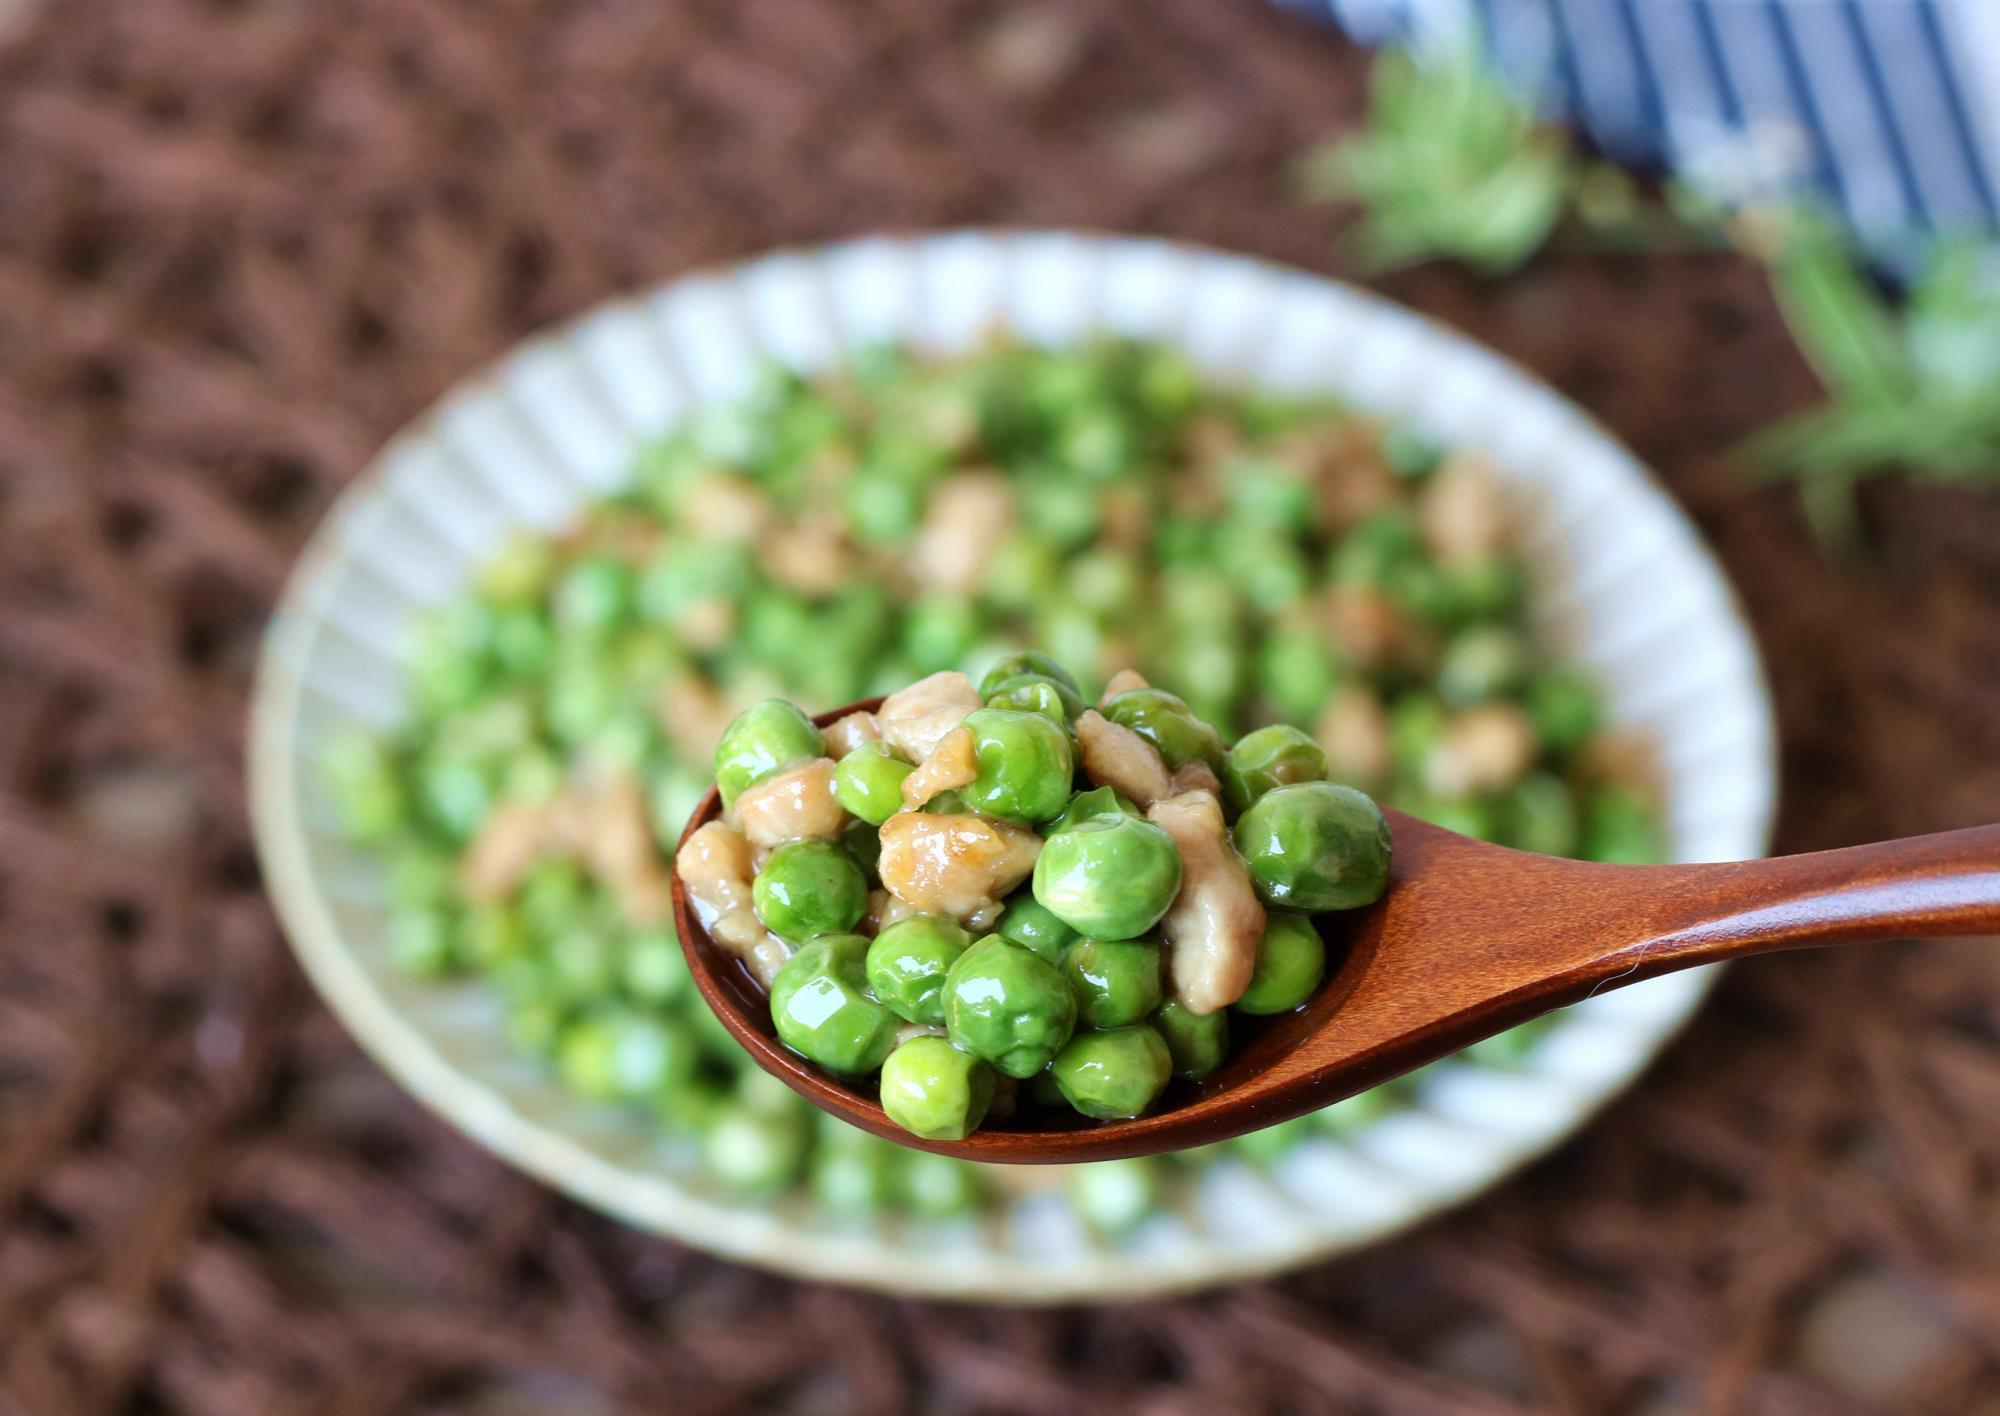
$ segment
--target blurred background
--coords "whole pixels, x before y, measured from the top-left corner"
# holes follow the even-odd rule
[[[1720,556],[1767,660],[1782,747],[1781,852],[1993,820],[2000,789],[2000,289],[1993,238],[2000,173],[2000,21],[1982,0],[1486,0],[1473,4],[899,0],[490,0],[0,0],[0,1333],[0,1409],[30,1413],[787,1411],[1980,1412],[1999,1403],[2000,961],[1988,939],[1775,959],[1736,969],[1654,1069],[1573,1142],[1462,1211],[1352,1257],[1181,1299],[1035,1310],[865,1295],[759,1273],[619,1226],[514,1173],[396,1089],[316,1000],[278,932],[250,838],[242,764],[249,679],[274,599],[332,499],[407,420],[532,331],[699,266],[848,235],[962,225],[1059,225],[1181,237],[1353,280],[1484,341],[1574,399],[1654,470]]]

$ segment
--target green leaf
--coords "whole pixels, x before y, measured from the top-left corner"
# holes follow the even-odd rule
[[[1828,390],[1840,397],[1887,403],[1908,400],[1917,384],[1894,317],[1866,281],[1837,239],[1812,223],[1798,229],[1785,244],[1771,272],[1774,293],[1798,347]]]

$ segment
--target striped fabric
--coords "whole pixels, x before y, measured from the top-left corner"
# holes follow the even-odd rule
[[[1334,20],[1363,42],[1449,43],[1472,25],[1503,72],[1559,114],[1575,119],[1608,155],[1639,165],[1671,168],[1696,187],[1729,203],[1814,192],[1872,248],[1890,255],[1934,231],[2000,230],[2000,0],[1278,0],[1290,8]]]

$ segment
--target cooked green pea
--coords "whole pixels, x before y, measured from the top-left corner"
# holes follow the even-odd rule
[[[1150,1020],[1167,1045],[1176,1075],[1189,1080],[1202,1080],[1219,1068],[1228,1055],[1230,1038],[1226,1011],[1220,1010],[1206,1014],[1195,1014],[1177,999],[1169,997]]]
[[[766,1112],[722,1107],[702,1137],[702,1156],[710,1171],[731,1195],[750,1197],[768,1195],[783,1188],[797,1178],[808,1151],[810,1133],[804,1117],[790,1110]]]
[[[1519,849],[1550,855],[1567,855],[1576,848],[1578,825],[1575,799],[1568,785],[1548,771],[1530,772],[1510,789],[1503,801],[1505,843]]]
[[[1114,1028],[1141,1021],[1159,1006],[1163,991],[1161,949],[1151,940],[1118,941],[1078,938],[1064,953],[1061,966],[1078,998],[1082,1023],[1094,1029]]]
[[[867,885],[872,890],[880,886],[879,867],[881,844],[879,832],[875,827],[857,818],[848,820],[842,827],[837,840],[841,847],[861,870]]]
[[[774,933],[791,942],[802,942],[817,936],[850,930],[861,918],[867,907],[868,885],[863,871],[841,846],[826,840],[799,840],[777,846],[754,879],[753,896],[757,917]]]
[[[1144,816],[1133,803],[1108,786],[1077,793],[1061,813],[1044,829],[1050,836],[1098,815],[1117,814],[1138,817]]]
[[[982,699],[988,698],[1022,679],[1042,680],[1054,685],[1061,694],[1068,716],[1073,718],[1082,711],[1083,703],[1078,683],[1065,667],[1050,655],[1039,651],[1027,650],[1008,655],[990,668],[980,681],[979,692]]]
[[[813,1197],[828,1213],[841,1218],[862,1219],[880,1212],[892,1201],[898,1146],[863,1133],[841,1145],[821,1145],[810,1157],[808,1178]]]
[[[691,994],[693,984],[679,940],[670,928],[661,931],[640,933],[627,940],[622,955],[622,978],[627,993],[639,1002],[665,1005]]]
[[[1439,694],[1448,705],[1466,707],[1515,692],[1526,679],[1529,665],[1528,650],[1520,635],[1510,629],[1487,625],[1464,630],[1449,641],[1439,666],[1437,681]]]
[[[780,699],[770,699],[745,709],[730,722],[718,743],[714,755],[714,773],[725,806],[731,805],[743,790],[800,759],[821,757],[825,743],[818,728],[797,707]]]
[[[979,1126],[991,1101],[995,1086],[993,1073],[986,1063],[937,1036],[917,1036],[897,1047],[882,1065],[880,1100],[887,1115],[900,1126],[925,1139],[963,1139]]]
[[[1575,669],[1552,669],[1539,674],[1528,687],[1527,706],[1543,744],[1558,755],[1574,752],[1598,732],[1602,714],[1599,690],[1594,680],[1584,671]]]
[[[1103,939],[1132,939],[1151,930],[1172,903],[1181,881],[1181,860],[1171,838],[1159,825],[1140,817],[1111,813],[1097,815],[1055,833],[1047,840],[1035,864],[1031,883],[1037,901],[1080,934]]]
[[[565,1083],[582,1095],[599,1100],[638,1099],[682,1084],[693,1072],[696,1058],[688,1036],[658,1017],[626,1009],[604,1009],[571,1023],[563,1032],[556,1051],[556,1066]]]
[[[1350,787],[1324,782],[1310,782],[1275,788],[1256,801],[1242,816],[1235,829],[1235,846],[1248,864],[1258,891],[1269,904],[1313,912],[1357,907],[1376,901],[1387,887],[1391,852],[1390,831],[1379,807],[1366,795]]]
[[[1260,728],[1244,736],[1230,749],[1222,774],[1226,805],[1232,817],[1240,814],[1254,801],[1275,787],[1307,781],[1324,780],[1328,773],[1328,756],[1316,741],[1296,727],[1281,724]]]
[[[1069,800],[1075,770],[1069,736],[1063,729],[1038,713],[982,708],[967,715],[962,726],[972,733],[979,776],[958,789],[965,802],[976,812],[1028,824],[1038,824],[1057,816]]]
[[[834,795],[844,809],[870,825],[879,826],[903,806],[901,790],[903,781],[915,768],[884,740],[862,744],[844,756],[835,767]]]
[[[1039,714],[1058,726],[1067,728],[1072,718],[1059,685],[1039,676],[1021,676],[1009,681],[984,700],[987,707]]]
[[[385,840],[405,825],[409,804],[389,748],[359,735],[343,735],[334,742],[327,755],[326,778],[343,831],[352,839],[365,844]]]
[[[864,963],[868,983],[879,1001],[907,1021],[934,1026],[944,1025],[944,981],[954,963],[974,941],[970,933],[947,917],[917,914],[885,927],[869,945]]]
[[[1142,1115],[1171,1078],[1172,1062],[1168,1047],[1158,1033],[1146,1026],[1132,1026],[1077,1034],[1055,1058],[1050,1069],[1063,1095],[1078,1112],[1097,1119],[1124,1119]]]
[[[1158,749],[1170,770],[1195,761],[1204,762],[1219,772],[1225,763],[1222,742],[1214,727],[1197,717],[1183,699],[1160,688],[1130,689],[1107,700],[1099,709],[1104,717],[1135,732]]]
[[[439,977],[451,971],[455,964],[452,921],[447,911],[435,908],[421,908],[396,912],[390,919],[387,932],[391,958],[398,970],[416,977]]]
[[[1325,945],[1309,917],[1275,909],[1267,913],[1266,925],[1251,982],[1235,1006],[1246,1014],[1267,1015],[1288,1012],[1302,1004],[1317,987],[1325,970]]]
[[[1653,807],[1643,794],[1626,787],[1607,784],[1594,789],[1586,799],[1582,840],[1584,858],[1596,861],[1625,864],[1657,863],[1667,856],[1662,828]]]
[[[978,941],[959,958],[945,981],[945,1014],[950,1040],[960,1048],[993,1064],[999,1071],[1017,1078],[1029,1078],[1046,1066],[1074,1030],[1077,1002],[1060,972],[1038,956],[995,935]]]
[[[1157,1211],[1162,1191],[1162,1167],[1155,1157],[1134,1157],[1120,1160],[1093,1162],[1073,1168],[1067,1180],[1067,1194],[1080,1216],[1094,1229],[1111,1237],[1127,1233]]]
[[[779,1040],[816,1064],[839,1074],[861,1074],[875,1070],[892,1049],[898,1020],[894,1014],[867,994],[864,973],[868,941],[856,935],[838,934],[808,942],[786,962],[772,982],[769,999]]]
[[[1077,937],[1076,932],[1033,898],[1032,890],[1022,890],[1011,897],[995,927],[995,932],[1002,937],[1035,953],[1049,963],[1058,963],[1069,943]]]
[[[970,1213],[977,1208],[984,1195],[979,1173],[972,1165],[952,1158],[915,1150],[902,1150],[899,1155],[897,1186],[900,1195],[914,1213],[926,1219],[946,1219]]]
[[[554,589],[554,609],[556,620],[565,632],[588,637],[602,635],[620,627],[629,618],[634,602],[634,574],[630,566],[610,557],[589,557],[578,561],[562,574]]]

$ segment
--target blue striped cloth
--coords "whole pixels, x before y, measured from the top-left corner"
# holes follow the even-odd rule
[[[1870,247],[1888,255],[1907,250],[1929,233],[2000,229],[2000,0],[1278,0],[1287,7],[1332,19],[1364,43],[1450,43],[1473,27],[1499,70],[1558,114],[1575,120],[1608,155],[1634,165],[1670,168],[1698,189],[1731,204],[1815,192]]]

